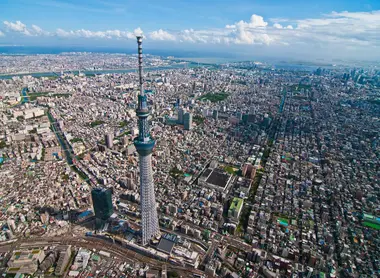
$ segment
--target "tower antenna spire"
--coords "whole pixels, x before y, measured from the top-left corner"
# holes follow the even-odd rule
[[[139,87],[140,91],[139,95],[144,95],[143,83],[143,79],[142,58],[142,35],[138,35],[137,37],[136,35],[138,46],[138,60],[139,78]]]

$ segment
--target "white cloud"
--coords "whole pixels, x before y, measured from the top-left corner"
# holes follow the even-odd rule
[[[75,38],[75,37],[79,38],[83,38],[114,39],[112,38],[119,39],[134,39],[136,30],[137,30],[137,32],[142,29],[136,29],[134,33],[126,31],[115,30],[99,31],[92,31],[84,29],[67,31],[60,28],[56,30],[55,35],[59,37],[69,38],[70,37]]]
[[[274,39],[274,38],[265,33],[255,33],[250,30],[243,28],[241,28],[237,30],[234,41],[237,44],[264,44],[268,45],[275,40]]]
[[[181,31],[179,35],[181,40],[186,42],[195,43],[206,43],[211,41],[212,36],[211,32],[203,30],[200,30],[196,31],[192,29],[186,29],[182,31]],[[216,36],[213,37],[216,38]]]
[[[27,26],[23,23],[21,21],[11,22],[5,21],[3,22],[6,27],[6,30],[9,32],[14,32],[23,34],[29,36],[49,35],[49,32],[43,30],[43,29],[36,25],[32,25],[31,28],[27,28]]]
[[[0,33],[0,37],[5,36],[5,35],[1,30]]]
[[[225,28],[217,29],[198,30],[190,29],[183,30],[171,35],[177,37],[180,42],[199,43],[226,44],[270,44],[277,38],[270,36],[267,32],[268,24],[263,17],[255,14],[253,14],[248,22],[242,20],[231,25],[227,24]]]
[[[274,26],[273,27],[277,29],[293,29],[292,25],[288,25],[285,27],[278,23],[276,23],[272,25]]]
[[[70,34],[70,32],[68,32],[62,29],[59,28],[57,29],[55,34],[60,37],[68,37],[73,34]]]
[[[22,21],[17,21],[13,23],[14,22],[3,21],[5,22],[3,22],[9,32],[10,31],[22,33],[26,35],[31,35],[29,31],[27,30],[26,25],[21,22]]]
[[[176,40],[176,37],[168,32],[161,29],[157,30],[159,31],[154,31],[150,33],[150,38],[154,40],[165,40],[172,41]]]
[[[171,31],[160,29],[148,33],[147,39],[167,41],[175,41],[186,43],[257,45],[273,45],[279,47],[287,47],[302,50],[306,49],[310,52],[316,49],[322,49],[326,51],[330,49],[349,50],[356,49],[366,53],[375,53],[380,46],[380,11],[364,12],[344,12],[334,12],[314,18],[296,19],[279,18],[275,19],[269,19],[270,25],[262,16],[254,14],[246,21],[229,22],[222,28],[194,30],[190,29]],[[30,28],[20,21],[12,22],[4,21],[5,31],[31,36],[56,36],[64,38],[86,38],[109,39],[135,39],[135,35],[142,34],[141,27],[131,31],[114,30],[94,31],[84,29],[70,30],[58,29],[54,32],[45,31],[38,26],[32,24]]]
[[[43,31],[40,27],[36,25],[32,25],[32,29],[37,33],[39,34],[44,32]]]
[[[268,45],[276,40],[276,38],[272,36],[268,33],[268,24],[263,17],[255,14],[253,14],[248,22],[241,20],[233,25],[226,25],[226,30],[228,31],[227,35],[228,37],[227,41],[230,43],[241,44],[264,44]]]
[[[41,35],[49,35],[50,33],[44,30],[38,26],[36,25],[32,25],[31,29],[29,30],[31,34],[32,35],[36,36]]]
[[[24,24],[20,21],[16,21],[15,23],[6,21],[3,22],[9,30],[18,32],[22,32],[26,29],[26,25]]]
[[[139,36],[143,35],[143,32],[141,28],[139,27],[135,29],[133,33],[134,38],[136,37],[134,36]]]
[[[119,30],[107,30],[109,31],[105,31],[105,35],[108,37],[112,37],[119,38],[123,37],[124,33]]]
[[[136,29],[132,32],[116,30],[98,31],[94,31],[83,29],[66,31],[66,30],[59,28],[54,32],[49,32],[44,30],[40,27],[36,25],[32,25],[31,28],[27,28],[27,26],[20,21],[12,22],[4,21],[4,26],[5,24],[7,32],[14,32],[23,34],[29,36],[56,36],[66,38],[88,38],[113,39],[111,38],[120,39],[134,39],[137,34],[142,34],[141,28]]]
[[[250,19],[250,22],[245,22],[242,20],[235,24],[238,28],[239,26],[243,27],[256,28],[261,27],[265,27],[269,24],[268,23],[264,21],[263,17],[255,14],[253,14]]]
[[[345,48],[345,43],[350,44],[357,44],[380,45],[380,38],[379,34],[380,26],[380,11],[373,11],[371,12],[333,12],[320,18],[313,18],[298,20],[296,21],[297,25],[295,29],[300,35],[301,37],[310,38],[316,41],[323,41],[326,43],[342,44]]]

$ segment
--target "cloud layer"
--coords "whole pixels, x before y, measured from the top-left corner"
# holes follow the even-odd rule
[[[25,35],[31,35],[29,31],[29,30],[26,29],[26,25],[21,22],[22,21],[16,21],[15,23],[11,22],[5,21],[3,22],[5,26],[7,31],[12,31],[21,33]]]
[[[36,25],[33,25],[29,28],[23,23],[20,21],[12,22],[4,21],[3,23],[5,27],[5,33],[17,33],[28,36],[46,36],[68,38],[91,38],[114,39],[135,39],[136,35],[142,34],[141,28],[136,28],[133,32],[116,30],[96,31],[92,31],[83,29],[66,31],[66,30],[59,28],[53,32],[46,31]],[[0,29],[0,36],[5,35]]]
[[[179,30],[167,30],[159,29],[147,33],[146,38],[159,41],[172,41],[180,43],[199,43],[237,45],[271,45],[280,46],[299,45],[303,46],[310,45],[323,47],[327,45],[341,46],[343,48],[380,47],[380,11],[364,12],[345,12],[332,12],[317,18],[300,19],[296,20],[284,19],[273,19],[265,20],[262,16],[253,14],[248,21],[241,20],[237,22],[228,24],[221,28],[198,30],[191,29]],[[84,30],[86,29],[70,30],[58,29],[54,31],[47,31],[36,25],[27,26],[20,21],[13,22],[3,21],[3,28],[0,27],[0,36],[6,36],[14,34],[31,37],[36,36],[72,38],[115,39],[135,39],[135,35],[143,32],[140,28],[130,31],[114,30],[98,31]]]
[[[159,31],[154,31],[150,33],[150,38],[154,40],[163,40],[172,41],[176,40],[176,37],[168,32],[161,29],[157,30]]]

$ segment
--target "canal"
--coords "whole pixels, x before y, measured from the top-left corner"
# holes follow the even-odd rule
[[[52,128],[52,129],[56,136],[64,152],[67,161],[70,167],[82,178],[88,183],[90,184],[90,181],[88,176],[76,166],[73,162],[73,151],[71,146],[63,136],[61,130],[57,127],[57,123],[56,121],[51,114],[49,110],[47,114]],[[74,159],[76,159],[75,156]]]
[[[22,90],[22,100],[21,102],[22,104],[27,103],[29,102],[29,98],[27,94],[28,90],[25,86]]]

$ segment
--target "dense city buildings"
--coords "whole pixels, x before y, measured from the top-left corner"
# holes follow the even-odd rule
[[[79,73],[84,72],[91,72],[91,74],[101,73],[106,70],[110,73],[116,73],[125,71],[134,72],[137,67],[137,59],[136,55],[128,55],[120,53],[111,54],[103,53],[97,53],[83,52],[79,53],[71,52],[56,54],[22,55],[2,55],[2,61],[0,65],[0,75],[21,74],[26,74],[37,73],[41,76],[48,76],[53,78],[63,73],[68,73],[75,72]],[[147,67],[164,67],[177,65],[181,66],[182,62],[177,62],[167,59],[161,59],[159,57],[148,54],[145,59],[145,63]]]
[[[0,77],[0,240],[0,273],[11,275],[65,275],[69,277],[172,277],[176,275],[184,277],[376,277],[379,273],[379,186],[380,74],[378,68],[359,68],[298,66],[283,68],[255,62],[197,65],[144,55],[144,66],[153,63],[170,67],[145,71],[144,78],[136,72],[86,71],[87,67],[114,68],[136,68],[139,58],[134,55],[78,54],[5,57],[0,60],[0,68],[13,72],[22,72],[22,63],[31,65],[27,72],[46,72],[46,75],[17,75]],[[96,219],[101,219],[102,225],[96,226]]]

